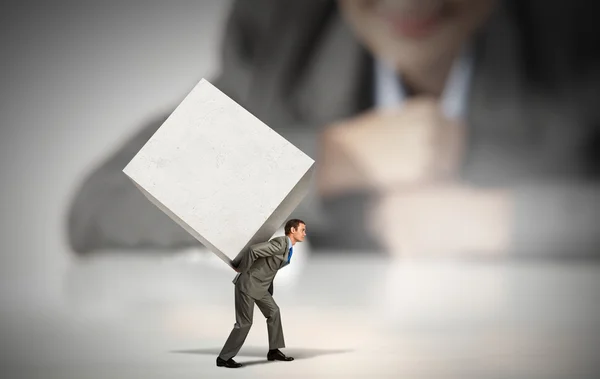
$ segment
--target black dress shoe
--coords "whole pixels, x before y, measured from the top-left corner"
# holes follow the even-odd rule
[[[242,367],[242,363],[238,363],[231,358],[227,360],[225,360],[219,357],[218,356],[216,360],[216,364],[218,367],[237,368]]]
[[[292,357],[288,357],[279,350],[277,349],[275,350],[270,350],[267,355],[267,359],[270,361],[276,361],[274,360],[285,361],[292,361],[295,359]]]

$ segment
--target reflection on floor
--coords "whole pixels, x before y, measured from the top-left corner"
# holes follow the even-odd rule
[[[296,358],[294,362],[266,362],[267,336],[263,315],[256,311],[253,327],[244,347],[236,359],[247,366],[234,371],[215,367],[215,359],[234,322],[232,273],[208,259],[146,258],[112,255],[74,262],[64,277],[64,303],[38,309],[7,307],[0,319],[3,377],[24,378],[205,378],[222,377],[251,378],[312,377],[377,378],[582,378],[600,377],[600,364],[596,358],[600,345],[600,265],[581,263],[560,263],[389,262],[381,259],[337,254],[333,256],[314,255],[299,263],[294,274],[275,282],[275,298],[281,309],[287,347],[283,352]]]

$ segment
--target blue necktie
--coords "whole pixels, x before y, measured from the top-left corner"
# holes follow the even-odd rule
[[[291,247],[290,246],[288,259],[288,263],[289,265],[293,252],[293,248]]]

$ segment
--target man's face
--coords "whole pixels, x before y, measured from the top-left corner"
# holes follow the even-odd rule
[[[497,0],[338,0],[342,13],[362,42],[376,57],[395,67],[398,72],[409,71],[419,67],[431,67],[437,59],[460,48],[486,20]]]
[[[291,233],[295,240],[299,242],[303,242],[305,238],[306,234],[306,228],[305,224],[300,223],[297,229],[292,227],[291,229]]]

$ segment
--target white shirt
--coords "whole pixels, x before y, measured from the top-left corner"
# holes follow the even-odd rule
[[[452,119],[460,119],[466,116],[468,96],[473,69],[473,58],[468,48],[465,48],[453,65],[443,91],[442,95],[441,104],[442,110],[445,116]],[[402,106],[406,97],[406,92],[394,69],[382,61],[376,60],[374,67],[375,82],[374,85],[374,94],[375,106],[379,109]]]

